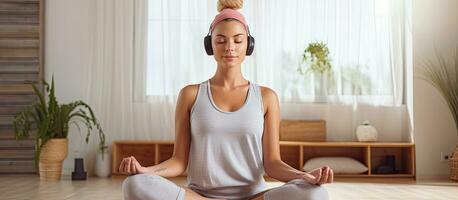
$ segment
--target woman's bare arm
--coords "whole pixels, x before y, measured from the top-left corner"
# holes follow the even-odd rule
[[[288,165],[281,160],[279,146],[279,136],[280,114],[280,110],[277,96],[274,91],[268,88],[263,87],[262,92],[264,108],[264,120],[265,118],[264,124],[263,143],[264,167],[266,172],[269,177],[276,179],[280,181],[287,182],[293,179],[300,178],[304,173]]]
[[[190,111],[197,95],[198,89],[198,85],[188,85],[181,90],[177,101],[175,116],[175,142],[173,154],[171,158],[157,165],[147,167],[143,167],[138,163],[134,157],[128,157],[123,159],[120,166],[120,172],[129,174],[146,173],[155,174],[164,177],[174,177],[182,174],[186,169],[188,162],[189,150],[191,137],[190,132]]]
[[[264,168],[268,176],[283,182],[287,182],[294,179],[303,179],[313,184],[320,184],[332,182],[333,171],[327,166],[314,170],[313,172],[307,173],[296,169],[283,162],[280,155],[279,137],[280,115],[280,110],[278,98],[274,91],[266,87],[262,87],[262,93],[264,109],[264,119],[263,148]]]

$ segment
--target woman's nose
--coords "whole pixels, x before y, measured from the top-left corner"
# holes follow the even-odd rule
[[[229,40],[226,44],[225,49],[225,51],[234,51],[235,46],[234,42],[230,41]]]

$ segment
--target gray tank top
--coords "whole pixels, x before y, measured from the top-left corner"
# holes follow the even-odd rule
[[[222,111],[217,107],[212,98],[209,81],[208,80],[199,84],[199,90],[190,114],[191,132],[191,141],[188,165],[188,187],[204,196],[213,198],[234,199],[246,199],[253,195],[265,190],[267,186],[263,177],[264,173],[263,162],[262,140],[264,125],[264,116],[261,92],[259,86],[250,82],[247,97],[242,107],[235,111],[231,112]]]

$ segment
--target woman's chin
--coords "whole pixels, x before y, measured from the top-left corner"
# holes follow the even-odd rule
[[[223,59],[222,64],[229,67],[237,66],[240,65],[240,62],[237,62],[237,60],[224,60]]]

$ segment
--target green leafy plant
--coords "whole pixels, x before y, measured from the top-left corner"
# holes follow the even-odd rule
[[[446,61],[443,56],[436,51],[436,55],[438,62],[436,63],[429,61],[426,62],[421,78],[429,83],[440,92],[441,95],[447,104],[453,117],[455,122],[455,126],[458,131],[458,46],[456,49],[454,67],[447,65]]]
[[[326,44],[322,42],[317,42],[313,43],[310,43],[306,49],[304,51],[302,55],[302,64],[306,64],[305,67],[301,65],[298,70],[300,74],[305,75],[309,73],[310,72],[317,72],[322,74],[326,72],[330,72],[332,68],[331,61],[329,57],[329,50]]]
[[[98,130],[99,140],[99,149],[103,152],[107,147],[105,144],[105,136],[103,131],[90,106],[82,101],[76,101],[65,104],[59,104],[55,96],[54,79],[52,78],[51,86],[44,80],[45,89],[48,94],[48,102],[46,103],[44,96],[34,84],[32,84],[33,89],[38,98],[39,101],[26,108],[25,110],[16,115],[13,124],[14,131],[16,139],[21,139],[29,137],[29,133],[32,127],[33,126],[37,128],[35,143],[35,152],[34,157],[35,163],[35,167],[38,168],[38,163],[41,149],[47,141],[53,138],[67,138],[70,124],[74,124],[81,133],[80,123],[87,127],[87,132],[85,140],[88,144],[91,131],[94,127]]]

